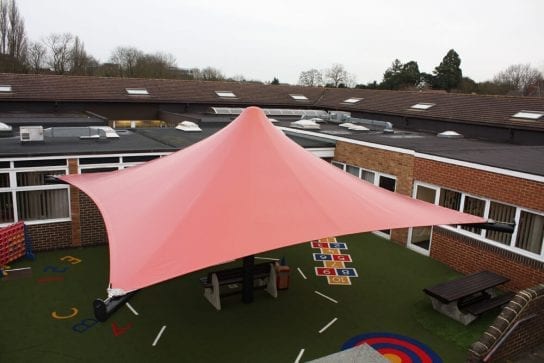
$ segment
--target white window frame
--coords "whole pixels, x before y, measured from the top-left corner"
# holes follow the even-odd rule
[[[433,229],[431,229],[429,244],[429,249],[427,250],[411,243],[412,238],[413,228],[419,228],[417,227],[410,227],[408,230],[406,245],[409,249],[429,257],[432,246]],[[434,204],[438,205],[440,196],[440,188],[437,187],[431,184],[426,183],[417,181],[415,181],[413,185],[412,198],[417,199],[417,187],[419,186],[434,190],[435,194]]]
[[[541,245],[541,250],[539,255],[515,246],[517,238],[519,222],[522,210],[523,211],[544,217],[544,212],[533,210],[529,208],[518,206],[502,201],[488,198],[464,192],[447,187],[442,187],[417,181],[414,181],[413,193],[415,193],[415,185],[421,185],[434,188],[438,190],[438,197],[435,204],[439,205],[439,196],[442,189],[452,190],[461,194],[461,200],[458,212],[463,212],[466,197],[470,197],[482,200],[485,202],[484,213],[483,217],[487,219],[489,215],[491,201],[516,208],[515,217],[515,228],[510,240],[510,244],[505,244],[486,238],[484,229],[478,234],[462,229],[460,225],[453,226],[449,225],[441,225],[440,227],[454,232],[461,235],[466,236],[511,252],[520,255],[539,261],[544,261],[544,236]]]

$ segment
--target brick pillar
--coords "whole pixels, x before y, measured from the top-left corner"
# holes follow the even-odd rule
[[[81,246],[81,232],[80,209],[80,205],[79,190],[74,187],[70,187],[70,193],[71,215],[72,246]],[[68,162],[69,170],[69,174],[78,174],[78,159],[69,159]]]

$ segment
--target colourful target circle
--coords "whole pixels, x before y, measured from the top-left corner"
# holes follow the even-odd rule
[[[442,363],[440,356],[423,343],[411,338],[397,334],[377,332],[358,335],[351,338],[343,344],[341,349],[344,350],[366,343],[381,354],[386,358],[393,363]]]

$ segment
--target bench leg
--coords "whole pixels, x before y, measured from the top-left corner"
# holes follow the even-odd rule
[[[218,310],[221,310],[220,295],[220,290],[217,276],[214,272],[211,277],[212,277],[212,287],[210,288],[205,288],[204,293],[204,295],[209,302]]]
[[[269,294],[275,298],[277,298],[277,279],[276,272],[274,267],[271,263],[270,266],[270,273],[268,279],[267,287],[265,289]]]
[[[463,325],[467,325],[474,321],[478,317],[469,313],[465,313],[459,310],[457,302],[452,302],[447,304],[440,302],[437,298],[430,297],[432,304],[434,309],[451,318],[462,323]]]

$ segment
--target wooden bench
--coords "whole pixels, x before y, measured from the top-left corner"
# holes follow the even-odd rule
[[[210,272],[208,275],[200,279],[201,284],[204,288],[204,296],[217,310],[221,310],[221,302],[219,298],[241,293],[242,291],[240,284],[243,282],[244,271],[244,267],[237,267],[228,269]],[[268,262],[253,265],[253,288],[256,289],[262,288],[275,298],[277,297],[276,274],[274,263]]]
[[[515,294],[510,292],[504,294],[474,302],[468,305],[462,306],[461,310],[465,311],[473,315],[480,315],[488,311],[506,304],[512,299]]]

